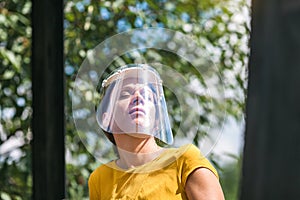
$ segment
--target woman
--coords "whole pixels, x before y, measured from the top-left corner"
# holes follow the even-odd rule
[[[103,89],[103,97],[97,111],[97,120],[101,128],[112,143],[116,146],[119,157],[120,158],[97,168],[91,175],[89,179],[90,200],[103,199],[198,199],[213,200],[224,199],[223,193],[218,180],[218,175],[216,171],[209,162],[194,145],[185,145],[179,148],[163,148],[164,145],[171,145],[173,141],[162,85],[162,81],[158,73],[149,65],[128,65],[119,69],[105,80],[102,85]]]

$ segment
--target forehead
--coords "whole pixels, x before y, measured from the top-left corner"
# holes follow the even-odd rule
[[[136,84],[141,84],[154,83],[155,81],[147,79],[148,78],[142,77],[124,77],[122,81],[125,84],[131,84],[129,83]]]
[[[150,88],[149,84],[153,85],[154,83],[149,82],[144,80],[144,79],[132,77],[131,77],[124,79],[120,84],[121,88],[128,87],[145,87]]]

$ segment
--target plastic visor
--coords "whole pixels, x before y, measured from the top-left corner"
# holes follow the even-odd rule
[[[165,100],[163,91],[162,82],[158,73],[151,67],[147,65],[128,65],[121,68],[115,72],[105,80],[102,82],[102,96],[100,104],[97,109],[97,120],[100,126],[106,134],[131,134],[136,137],[147,137],[152,136],[169,145],[173,143],[173,138]]]

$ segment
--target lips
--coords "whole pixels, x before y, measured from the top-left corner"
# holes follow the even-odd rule
[[[136,115],[141,114],[146,115],[146,113],[144,109],[139,107],[136,107],[132,108],[129,112],[130,116],[132,114],[138,114]]]

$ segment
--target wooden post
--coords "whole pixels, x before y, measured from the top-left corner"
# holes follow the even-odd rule
[[[246,117],[246,129],[241,191],[241,200],[266,200],[299,199],[300,195],[300,88],[300,0],[253,0],[252,5],[251,41],[250,46],[251,50],[249,70],[249,82]]]
[[[33,172],[33,199],[40,200],[62,200],[65,196],[65,161],[64,157],[65,153],[64,148],[64,72],[63,49],[63,0],[33,0],[32,5],[32,74],[33,96],[33,140],[32,144],[33,158],[33,162],[32,166]]]

